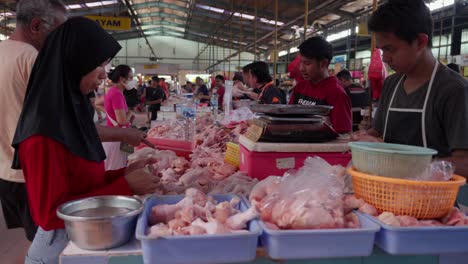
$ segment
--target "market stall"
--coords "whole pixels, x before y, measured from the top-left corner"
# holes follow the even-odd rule
[[[210,114],[195,110],[194,115],[184,112],[178,118],[159,122],[148,132],[148,140],[157,146],[156,150],[141,144],[129,158],[129,164],[150,156],[158,161],[146,169],[159,179],[158,193],[146,198],[132,229],[132,237],[121,246],[104,250],[87,250],[71,241],[60,257],[62,264],[87,263],[95,264],[124,263],[325,263],[416,263],[450,264],[465,263],[468,256],[468,218],[453,206],[458,189],[466,181],[448,168],[434,167],[439,163],[431,162],[433,151],[429,149],[379,143],[347,143],[349,139],[334,134],[326,126],[327,109],[292,107],[262,108],[262,113],[253,113],[247,108],[238,109],[218,120]],[[287,142],[278,139],[284,125],[281,119],[268,119],[268,111],[286,111],[289,117],[286,126],[298,126]],[[434,190],[449,186],[452,195],[445,200],[440,197],[428,198],[432,185]],[[397,184],[404,186],[412,200],[408,202],[390,190],[398,190]],[[313,111],[325,118],[306,119],[301,111]],[[419,198],[423,204],[417,214],[401,209],[408,207],[414,208]],[[410,195],[412,188],[427,186],[418,190],[424,194],[416,198]],[[393,204],[383,204],[375,199],[384,194],[390,202],[396,199]],[[351,159],[351,149],[355,168],[345,169]],[[408,174],[416,176],[405,181],[398,178]],[[386,157],[389,161],[388,166],[370,166],[381,164]],[[371,192],[369,188],[372,181],[373,186],[383,185]],[[83,237],[90,231],[80,230]],[[315,133],[312,138],[304,132]]]

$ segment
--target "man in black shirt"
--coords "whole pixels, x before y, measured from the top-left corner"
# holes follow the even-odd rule
[[[160,110],[161,104],[166,98],[165,99],[165,94],[163,89],[159,86],[159,79],[157,76],[153,76],[152,79],[151,86],[150,86],[146,88],[145,101],[146,104],[149,105],[149,110],[151,113],[151,120],[156,120],[157,118],[157,112]]]
[[[344,89],[351,101],[353,114],[353,130],[357,130],[358,126],[362,120],[361,111],[362,108],[365,108],[370,105],[370,97],[368,89],[364,89],[361,85],[353,83],[351,73],[347,70],[341,70],[336,76],[338,79],[340,84]]]
[[[244,78],[248,81],[248,85],[253,88],[258,90],[258,96],[255,91],[247,95],[251,98],[255,99],[261,104],[285,104],[286,102],[285,94],[276,86],[272,78],[269,73],[269,69],[268,65],[264,62],[260,61],[256,61],[243,67],[243,72],[247,78]]]

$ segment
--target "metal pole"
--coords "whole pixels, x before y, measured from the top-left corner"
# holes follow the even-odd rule
[[[243,24],[243,8],[241,8],[240,23],[240,32],[239,36],[238,51],[239,52],[238,59],[238,66],[240,69],[240,64],[242,48],[242,38]]]
[[[303,39],[305,42],[306,38],[308,22],[309,3],[309,0],[305,0],[305,8],[304,25],[304,30]]]
[[[254,22],[254,61],[257,61],[257,0],[254,0],[254,11],[255,15]]]
[[[372,114],[373,110],[372,101],[372,96],[370,96],[369,101],[370,99],[369,116],[369,122],[366,129],[368,129],[372,127]],[[372,33],[371,40],[371,57],[374,52],[375,46],[375,35],[376,34]],[[373,0],[373,13],[376,11],[377,7],[377,0]],[[371,88],[370,86],[369,88]],[[385,65],[384,66],[385,68]]]
[[[231,78],[231,60],[232,44],[232,18],[229,22],[229,34],[230,38],[229,45],[230,46],[229,51],[229,68],[228,75],[230,80]],[[230,5],[231,12],[232,12],[234,8],[233,5],[233,0],[230,0]]]
[[[274,63],[274,68],[273,66],[274,75],[273,73],[274,78],[273,81],[276,82],[277,72],[277,52],[278,54],[277,47],[277,42],[278,34],[277,30],[278,14],[278,0],[275,0],[275,18],[274,37],[274,50],[273,54],[274,58],[273,57]]]

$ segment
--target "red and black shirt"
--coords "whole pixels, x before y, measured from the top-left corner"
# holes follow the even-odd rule
[[[333,109],[330,114],[330,118],[334,129],[339,133],[343,133],[352,131],[352,118],[351,103],[349,98],[344,89],[340,86],[336,77],[333,76],[326,78],[317,83],[312,83],[311,81],[305,80],[298,83],[295,87],[290,98],[289,104],[312,105],[326,105],[333,106]]]

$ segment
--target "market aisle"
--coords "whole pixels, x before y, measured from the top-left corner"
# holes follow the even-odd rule
[[[0,212],[0,264],[10,264],[15,262],[17,256],[23,251],[27,244],[27,241],[25,237],[22,229],[17,229],[7,230],[4,218],[3,213]]]

